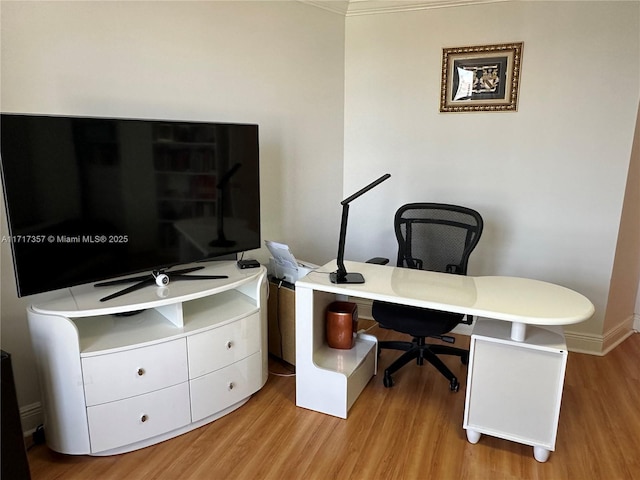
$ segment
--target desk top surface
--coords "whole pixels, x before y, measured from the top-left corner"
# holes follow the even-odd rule
[[[346,271],[361,273],[365,279],[365,284],[333,284],[329,279],[329,272],[336,270],[336,262],[332,261],[296,282],[296,286],[348,296],[399,303],[514,322],[541,325],[562,325],[578,323],[592,317],[595,307],[586,297],[570,289],[555,284],[527,278],[498,276],[464,276],[356,262],[345,262]]]

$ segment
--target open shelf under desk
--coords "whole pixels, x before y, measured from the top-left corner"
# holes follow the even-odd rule
[[[371,335],[365,335],[359,334],[356,339],[355,346],[349,350],[337,349],[332,348],[325,344],[315,351],[313,360],[316,366],[323,369],[350,377],[357,370],[372,351],[376,354],[377,342]]]

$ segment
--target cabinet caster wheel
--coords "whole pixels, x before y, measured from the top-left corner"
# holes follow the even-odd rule
[[[455,378],[453,378],[450,383],[450,390],[453,392],[458,392],[459,390],[460,385],[457,379]]]
[[[541,447],[534,446],[533,449],[534,457],[537,461],[542,463],[546,462],[549,458],[551,451]]]
[[[479,441],[481,437],[481,433],[471,429],[467,429],[466,432],[467,438],[470,443],[475,444]]]
[[[390,375],[386,374],[385,374],[383,378],[383,383],[384,387],[389,388],[393,386],[394,384],[393,380]]]

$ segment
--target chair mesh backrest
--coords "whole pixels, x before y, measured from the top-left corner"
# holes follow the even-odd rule
[[[449,273],[466,274],[469,256],[477,244],[481,235],[483,227],[483,220],[479,213],[469,208],[452,205],[432,203],[415,203],[405,205],[398,210],[395,217],[395,231],[399,246],[397,266]]]

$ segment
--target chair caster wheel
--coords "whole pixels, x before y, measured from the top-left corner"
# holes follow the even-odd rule
[[[460,385],[457,379],[454,377],[450,382],[450,390],[453,392],[458,392],[459,390]]]
[[[384,387],[389,388],[393,386],[394,384],[393,380],[390,375],[386,374],[385,374],[383,378],[383,383]]]

